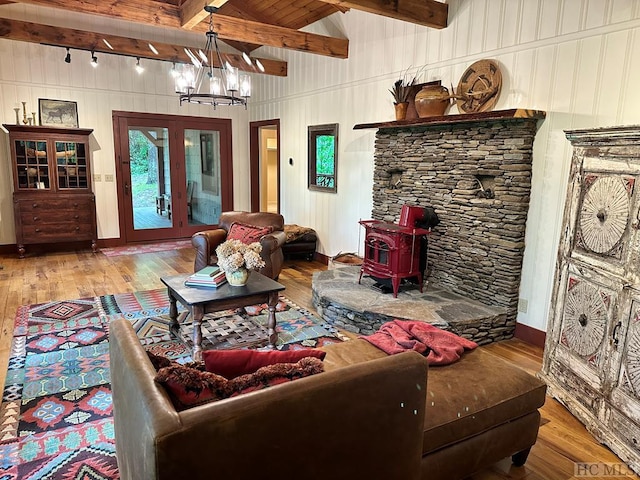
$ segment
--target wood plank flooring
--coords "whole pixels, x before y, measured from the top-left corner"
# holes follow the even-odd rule
[[[16,310],[21,305],[51,301],[163,288],[159,277],[179,273],[191,273],[193,266],[194,251],[190,248],[171,251],[123,256],[107,257],[100,253],[94,254],[89,251],[54,253],[20,259],[15,256],[3,255],[0,259],[0,309],[2,314],[0,336],[0,384],[4,385]],[[542,410],[542,423],[537,444],[533,448],[526,465],[520,468],[512,466],[508,458],[472,476],[471,480],[523,479],[532,480],[557,480],[585,478],[574,476],[574,462],[597,462],[616,463],[621,462],[610,450],[596,442],[583,426],[557,401],[549,398]],[[315,312],[311,298],[311,276],[314,271],[326,268],[322,263],[301,261],[287,262],[278,280],[286,286],[285,296],[301,306]],[[515,339],[482,347],[533,374],[541,368],[542,349]],[[633,475],[618,478],[639,478]]]

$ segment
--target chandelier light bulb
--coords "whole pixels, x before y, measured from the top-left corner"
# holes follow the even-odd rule
[[[241,97],[247,98],[251,96],[251,77],[248,75],[241,75],[240,78],[240,84],[239,93]]]
[[[172,63],[172,67],[170,71],[170,74],[172,78],[177,79],[179,75],[180,75],[175,63],[176,62]]]
[[[195,89],[195,80],[196,76],[195,67],[192,65],[185,65],[182,74],[184,78],[185,85],[187,89]]]
[[[222,83],[220,78],[216,76],[213,76],[210,80],[210,93],[214,95],[220,95],[222,92]]]
[[[237,69],[233,67],[227,62],[227,91],[234,92],[238,90],[238,74]]]

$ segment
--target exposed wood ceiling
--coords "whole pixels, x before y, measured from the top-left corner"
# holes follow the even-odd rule
[[[299,30],[334,13],[356,9],[434,28],[446,28],[448,5],[435,0],[174,0],[0,0],[0,38],[4,38],[88,50],[178,62],[188,62],[183,46],[153,43],[159,54],[151,53],[148,41],[101,34],[74,29],[66,29],[6,19],[2,20],[2,4],[21,3],[67,10],[71,14],[77,12],[108,17],[149,25],[203,32],[208,30],[209,16],[204,10],[205,4],[219,9],[212,17],[212,25],[221,40],[241,52],[249,53],[263,45],[340,58],[348,58],[348,39],[303,32]],[[260,58],[266,74],[287,76],[286,62]],[[239,55],[230,57],[233,64],[244,70],[248,69]],[[104,38],[110,43],[114,50],[105,47]]]

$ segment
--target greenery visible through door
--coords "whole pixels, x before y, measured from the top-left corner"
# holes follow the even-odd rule
[[[130,130],[129,134],[131,183],[133,202],[133,207],[155,207],[155,199],[158,191],[157,178],[157,148],[138,130]]]

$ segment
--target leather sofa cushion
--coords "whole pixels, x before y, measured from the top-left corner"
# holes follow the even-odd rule
[[[480,349],[465,353],[459,361],[449,365],[429,368],[426,397],[427,401],[424,428],[423,455],[487,431],[496,426],[516,419],[535,411],[545,403],[546,385],[537,378],[499,358]],[[324,360],[325,370],[330,371],[350,364],[359,363],[386,356],[384,352],[362,339],[356,339],[347,342],[322,347],[328,353]]]
[[[315,349],[306,349],[279,351],[277,350],[263,351],[259,351],[244,349],[238,350],[205,350],[203,353],[203,360],[207,371],[220,375],[228,379],[231,379],[245,374],[252,373],[265,366],[281,363],[295,363],[305,357],[314,357],[322,360],[326,356],[326,352]]]

